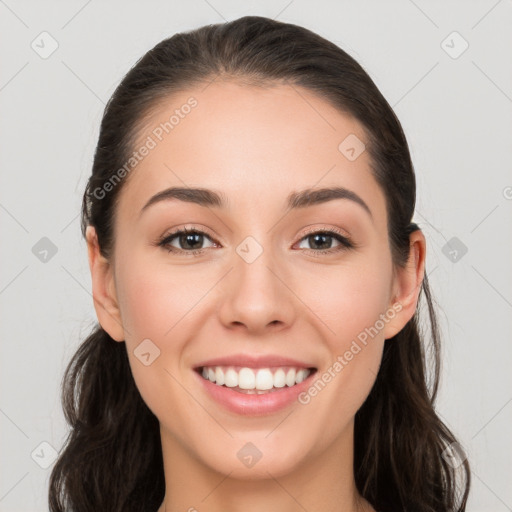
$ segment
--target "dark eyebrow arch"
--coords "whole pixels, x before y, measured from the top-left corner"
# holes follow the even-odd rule
[[[343,187],[331,187],[318,189],[309,188],[298,192],[292,192],[287,199],[287,205],[289,209],[298,209],[320,204],[337,199],[347,199],[352,201],[359,205],[373,218],[371,210],[361,197],[354,192]],[[166,200],[176,199],[187,202],[191,202],[205,207],[224,208],[228,203],[226,196],[221,192],[203,188],[179,187],[171,187],[160,192],[151,197],[141,210],[140,214],[150,206],[158,202]]]
[[[140,214],[150,206],[158,202],[166,200],[177,199],[182,201],[194,203],[206,207],[213,207],[220,208],[225,207],[228,201],[222,192],[218,192],[203,188],[177,187],[171,187],[160,192],[151,197],[141,210]]]
[[[373,219],[372,213],[369,207],[359,195],[352,191],[343,187],[328,187],[330,188],[312,189],[312,188],[303,190],[299,192],[294,192],[289,195],[288,200],[288,208],[291,209],[302,208],[323,203],[337,199],[347,199],[352,201],[361,206],[369,215]]]

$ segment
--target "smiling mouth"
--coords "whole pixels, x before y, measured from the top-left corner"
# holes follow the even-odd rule
[[[289,366],[258,368],[252,368],[236,366],[204,366],[194,369],[203,379],[207,380],[216,385],[229,388],[236,392],[248,394],[266,394],[279,391],[299,384],[317,371],[315,367],[306,368]]]

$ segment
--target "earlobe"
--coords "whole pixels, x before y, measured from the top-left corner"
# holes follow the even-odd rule
[[[94,226],[87,226],[86,231],[86,238],[88,249],[88,257],[92,283],[92,292],[96,314],[99,322],[103,329],[116,341],[124,341],[125,337],[118,304],[112,267],[109,261],[101,254],[96,232]]]
[[[410,243],[409,258],[405,266],[397,269],[395,275],[393,286],[394,292],[390,306],[397,314],[386,324],[385,333],[385,339],[388,339],[400,332],[413,316],[416,310],[425,270],[426,242],[422,231],[419,229],[410,234]]]

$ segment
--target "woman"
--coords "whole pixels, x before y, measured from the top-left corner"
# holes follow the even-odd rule
[[[66,370],[62,403],[71,432],[50,477],[50,510],[169,511],[303,510],[386,511],[465,511],[469,488],[469,465],[454,437],[434,411],[439,369],[439,335],[425,271],[426,242],[423,233],[412,221],[415,204],[415,177],[405,136],[393,111],[361,66],[341,49],[303,27],[251,16],[178,34],[154,46],[124,77],[105,109],[92,171],[83,200],[82,227],[88,246],[94,301],[99,325],[82,344]],[[420,297],[426,301],[432,343],[426,348],[419,326]],[[431,348],[432,373],[427,375],[425,349]]]

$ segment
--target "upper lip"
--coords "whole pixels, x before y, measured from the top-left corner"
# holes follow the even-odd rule
[[[297,360],[292,358],[275,355],[265,355],[253,356],[246,354],[233,354],[229,356],[206,360],[196,365],[196,369],[204,367],[225,366],[238,366],[252,368],[262,368],[286,366],[291,366],[301,368],[315,368],[313,364]]]

